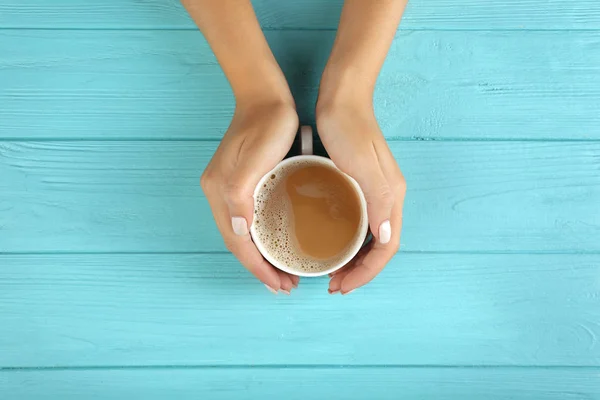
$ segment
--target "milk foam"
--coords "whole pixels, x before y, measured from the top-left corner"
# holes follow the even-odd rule
[[[273,260],[291,269],[309,273],[321,272],[336,266],[349,256],[356,241],[351,242],[344,251],[337,255],[328,259],[316,259],[309,256],[301,250],[292,234],[294,229],[291,203],[286,193],[284,180],[293,172],[301,168],[313,165],[318,165],[331,168],[327,165],[310,161],[298,161],[287,165],[270,176],[263,182],[263,186],[255,198],[255,212],[253,224],[255,231],[255,240],[259,241]]]

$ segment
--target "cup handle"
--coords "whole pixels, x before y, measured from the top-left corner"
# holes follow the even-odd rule
[[[311,126],[301,126],[300,133],[301,155],[313,155],[313,134]]]

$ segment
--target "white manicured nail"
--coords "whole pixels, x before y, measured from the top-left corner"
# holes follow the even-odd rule
[[[265,286],[268,290],[274,294],[278,294],[278,292],[276,290],[265,284]]]
[[[244,236],[248,234],[248,225],[246,219],[242,217],[233,217],[232,220],[232,227],[235,234],[239,236]]]
[[[381,244],[386,244],[390,242],[391,236],[391,225],[389,220],[386,220],[380,225],[379,230],[379,240]]]
[[[291,293],[291,292],[287,290],[281,289],[281,292],[289,296]]]
[[[342,293],[342,295],[348,295],[352,293],[352,291],[353,293],[355,289],[352,290],[345,293]]]

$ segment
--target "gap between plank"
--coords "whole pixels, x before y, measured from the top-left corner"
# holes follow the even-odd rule
[[[417,136],[413,137],[386,137],[386,141],[391,142],[468,142],[478,143],[482,142],[489,143],[520,142],[527,143],[600,143],[600,138],[577,138],[573,139],[565,138],[475,138],[449,137],[424,137]],[[0,142],[85,142],[200,142],[220,142],[223,138],[165,138],[112,137],[114,138],[91,137],[61,138],[31,138],[9,137],[0,137]]]
[[[220,369],[251,369],[260,370],[283,369],[293,369],[297,370],[306,369],[316,370],[333,369],[430,369],[446,370],[450,369],[459,370],[474,370],[478,369],[495,370],[527,370],[532,369],[555,370],[596,370],[600,371],[600,366],[560,365],[479,365],[463,365],[407,364],[263,364],[249,365],[245,364],[211,365],[208,364],[204,365],[116,365],[94,366],[47,366],[25,367],[0,367],[0,372],[76,371],[111,370],[197,370]]]
[[[62,251],[58,250],[56,251],[0,251],[0,257],[5,256],[74,256],[103,255],[126,256],[133,255],[228,255],[231,253],[227,251],[130,251]],[[407,250],[408,251],[401,250],[396,254],[419,255],[536,255],[541,256],[564,255],[600,255],[600,250],[583,251],[579,250],[570,250],[542,251],[538,250],[500,251],[493,250],[487,251],[483,250],[477,251],[463,251]]]
[[[550,28],[514,28],[484,29],[474,28],[470,29],[456,28],[404,28],[400,27],[396,32],[421,32],[425,31],[436,32],[598,32],[600,29],[592,28],[566,28],[562,29]],[[141,32],[148,31],[200,31],[195,27],[176,27],[168,28],[164,27],[152,28],[132,28],[128,27],[118,28],[110,28],[112,27],[100,28],[64,27],[45,27],[23,26],[14,27],[8,26],[0,27],[0,31],[5,30],[16,30],[61,31],[137,31]],[[284,28],[264,27],[261,29],[265,32],[290,31],[337,31],[337,28],[312,28],[292,27]]]

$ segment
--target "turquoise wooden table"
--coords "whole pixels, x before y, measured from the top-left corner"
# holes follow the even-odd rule
[[[271,295],[226,252],[197,182],[229,122],[234,104],[229,87],[207,44],[176,0],[0,0],[0,399],[323,399],[600,399],[600,2],[596,0],[411,0],[378,83],[375,110],[409,186],[401,251],[380,277],[371,284],[347,297],[327,295],[327,279],[305,279],[291,297]],[[303,123],[314,123],[314,104],[319,78],[333,40],[342,0],[256,0],[254,4],[269,41],[292,86]]]

